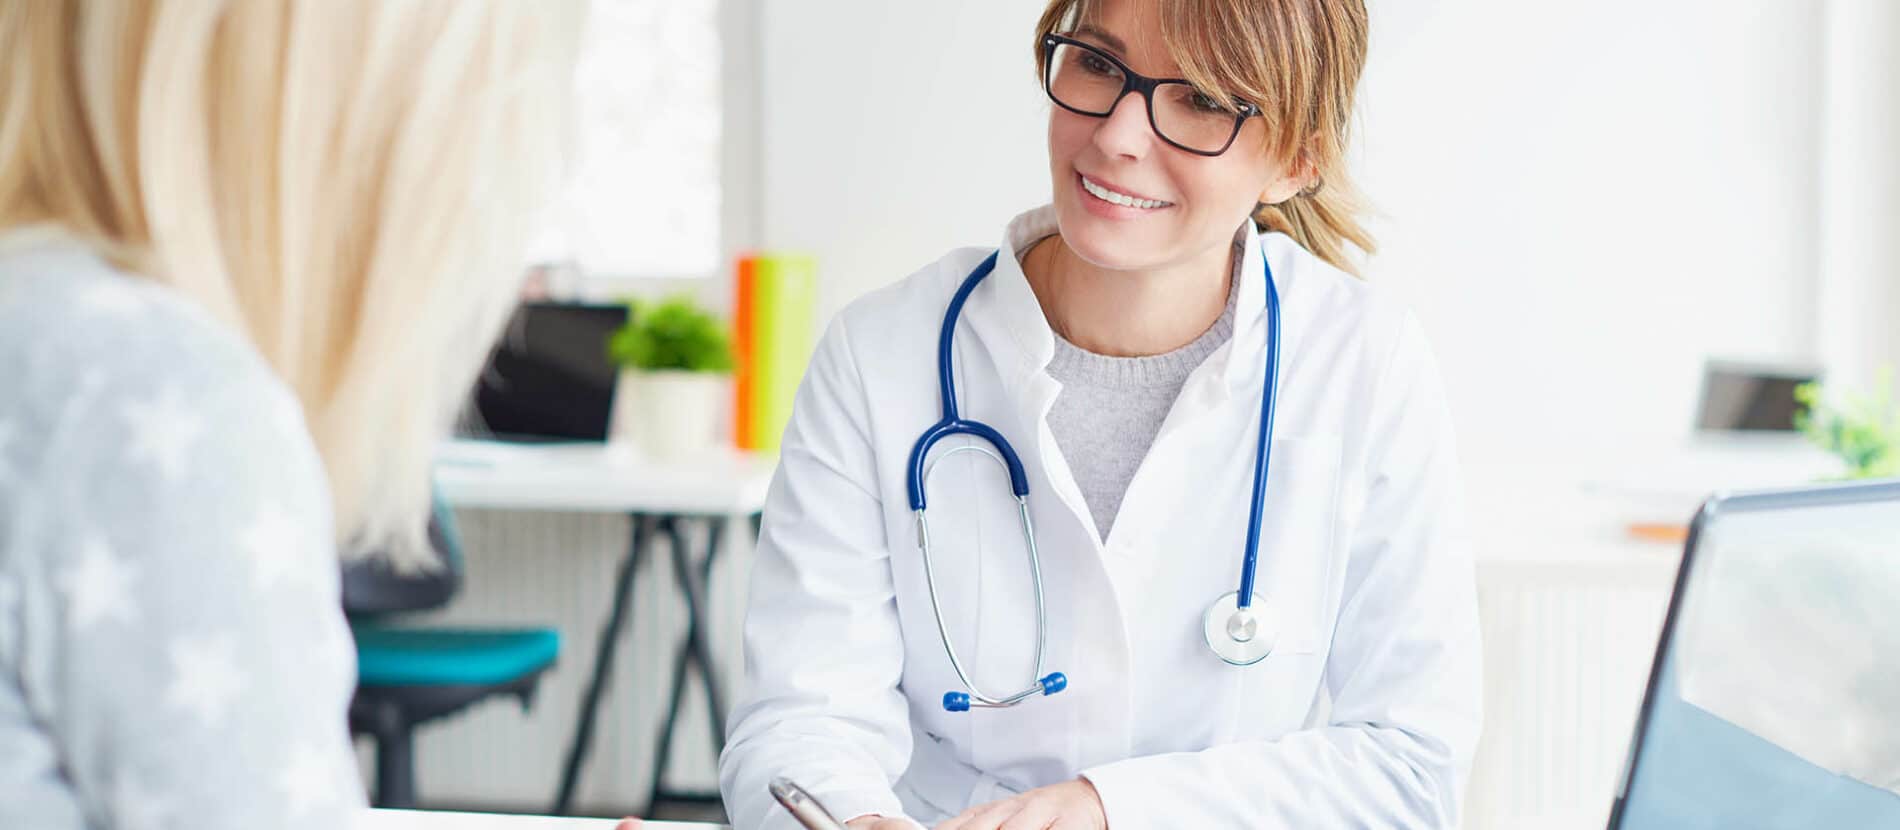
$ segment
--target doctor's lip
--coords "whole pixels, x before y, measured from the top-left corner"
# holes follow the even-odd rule
[[[1092,174],[1084,173],[1078,170],[1076,174],[1087,184],[1091,184],[1117,194],[1139,200],[1154,202],[1161,202],[1165,206],[1172,206],[1171,201],[1148,195],[1125,187],[1103,177]]]

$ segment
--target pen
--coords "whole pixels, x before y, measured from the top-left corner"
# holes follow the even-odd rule
[[[779,776],[770,783],[770,790],[775,799],[808,830],[846,830],[843,824],[836,819],[817,801],[791,780]]]

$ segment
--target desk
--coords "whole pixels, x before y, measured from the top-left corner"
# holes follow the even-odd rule
[[[687,633],[674,661],[666,723],[660,733],[646,807],[650,813],[655,802],[676,798],[704,802],[707,797],[663,792],[662,785],[688,670],[697,667],[704,683],[715,748],[723,747],[726,711],[708,639],[706,579],[732,517],[748,517],[755,536],[777,459],[727,449],[685,461],[660,463],[641,459],[630,452],[597,444],[511,444],[451,440],[437,453],[435,479],[443,499],[456,508],[628,514],[632,521],[631,539],[618,567],[610,613],[603,628],[552,812],[558,815],[567,812],[591,746],[601,696],[625,628],[634,572],[653,534],[663,533],[670,542],[672,560],[688,609]],[[710,533],[706,553],[696,561],[686,546],[683,524],[704,521]]]
[[[616,820],[423,811],[370,809],[353,824],[353,830],[611,830],[618,824]],[[647,830],[714,830],[725,825],[679,822],[647,822],[642,826]]]

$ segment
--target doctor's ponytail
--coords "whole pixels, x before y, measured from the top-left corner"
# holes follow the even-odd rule
[[[1375,252],[1375,242],[1360,220],[1366,207],[1346,168],[1345,157],[1355,92],[1367,55],[1368,21],[1363,0],[1172,0],[1160,4],[1161,39],[1187,79],[1204,90],[1257,103],[1268,128],[1265,151],[1281,163],[1307,167],[1313,178],[1308,188],[1282,203],[1257,206],[1252,218],[1263,228],[1286,233],[1314,255],[1350,273],[1358,274],[1357,257]],[[1069,32],[1096,16],[1099,0],[1050,0],[1036,30],[1038,72],[1043,34]]]
[[[1278,204],[1258,206],[1253,214],[1254,221],[1263,229],[1285,233],[1310,252],[1338,268],[1358,277],[1357,264],[1349,246],[1369,255],[1376,249],[1375,242],[1359,220],[1358,213],[1364,209],[1362,199],[1343,175],[1328,176],[1321,174],[1322,183],[1316,192],[1310,189]]]

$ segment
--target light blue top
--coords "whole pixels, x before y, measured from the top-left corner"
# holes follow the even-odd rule
[[[194,828],[336,828],[364,802],[345,722],[354,680],[353,650],[341,611],[328,493],[320,462],[293,397],[243,340],[170,289],[119,273],[81,246],[48,233],[18,232],[0,237],[0,528],[0,828]]]

